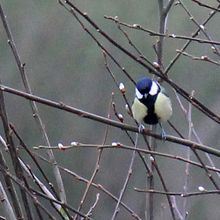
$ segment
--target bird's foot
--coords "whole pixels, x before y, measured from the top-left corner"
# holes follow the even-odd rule
[[[167,135],[163,128],[161,128],[161,137],[163,142],[167,141],[166,140],[166,137]]]
[[[161,128],[161,137],[163,142],[167,141],[166,140],[166,137],[167,135],[164,129],[163,128],[161,123],[159,123],[159,124]]]
[[[144,129],[145,131],[145,126],[142,124],[140,124],[138,128],[138,132],[141,133],[143,133]]]

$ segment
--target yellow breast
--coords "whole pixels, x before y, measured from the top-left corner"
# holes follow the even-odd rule
[[[155,112],[159,119],[159,121],[163,122],[168,121],[172,114],[172,105],[170,100],[167,96],[162,93],[159,93],[155,103]]]
[[[135,120],[139,123],[141,123],[146,115],[147,115],[147,107],[143,104],[136,98],[135,98],[133,103],[132,108],[131,106],[133,116]]]

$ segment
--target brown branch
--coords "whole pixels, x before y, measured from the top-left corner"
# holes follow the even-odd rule
[[[183,0],[180,0],[178,1],[181,6],[187,14],[188,15],[190,20],[198,27],[207,39],[211,42],[212,42],[212,40],[208,33],[205,30],[205,26],[198,24],[200,23],[196,21],[196,20],[192,15],[188,9],[182,1]],[[209,43],[211,44],[213,49],[212,50],[216,53],[214,54],[220,55],[219,49],[217,48],[215,44]]]
[[[101,123],[108,124],[114,127],[121,128],[122,130],[126,130],[131,131],[136,133],[140,132],[138,128],[138,127],[133,126],[128,124],[119,122],[111,119],[91,113],[82,110],[65,104],[61,102],[57,102],[44,98],[17,90],[0,84],[0,90],[4,92],[10,93],[18,96],[23,97],[29,100],[32,100],[45,105],[58,109],[71,113],[75,114],[81,117],[86,118],[97,121]],[[214,148],[201,144],[181,138],[176,137],[169,135],[166,136],[166,141],[171,142],[203,151],[214,155],[220,157],[220,151]],[[157,139],[162,140],[162,139],[161,135],[153,133],[149,130],[147,129],[143,129],[142,133],[145,135],[154,137]]]
[[[89,190],[90,189],[93,182],[99,170],[100,166],[100,162],[102,155],[103,149],[101,148],[98,149],[98,153],[94,170],[93,171],[92,175],[86,186],[86,188],[81,199],[79,206],[77,210],[80,211],[82,208],[84,202],[88,194]],[[109,127],[107,124],[106,126],[103,141],[103,146],[106,142],[106,141],[108,135]],[[111,119],[111,108],[113,96],[111,96],[111,98],[108,109],[107,118]],[[74,219],[75,220],[77,219],[77,214]]]
[[[65,172],[66,173],[73,177],[79,181],[84,183],[87,184],[89,183],[89,180],[75,173],[75,172],[68,169],[59,165],[59,168]],[[92,181],[91,186],[99,190],[110,197],[112,199],[116,202],[118,201],[118,198],[115,196],[108,190],[103,186],[100,184],[98,184],[93,182]],[[121,200],[120,204],[123,208],[129,212],[134,219],[141,220],[141,218],[127,205],[123,202]],[[37,154],[34,154],[38,157],[45,162],[51,164],[50,162],[43,157]]]
[[[0,116],[2,121],[3,127],[5,133],[7,144],[9,151],[11,159],[16,175],[20,181],[28,187],[30,187],[28,185],[21,166],[18,159],[18,154],[12,137],[7,115],[5,105],[3,93],[4,92],[0,91]],[[25,208],[26,214],[27,215],[26,217],[31,220],[33,218],[27,196],[24,190],[21,188],[20,190],[23,203]],[[22,215],[17,217],[19,217],[19,219],[23,219],[24,218]],[[21,210],[18,211],[20,212],[15,214],[21,214]]]
[[[213,18],[216,13],[216,11],[212,12],[214,13],[210,13],[210,14],[200,26],[193,34],[192,32],[192,38],[194,38],[198,35],[201,30],[201,25],[204,26]],[[172,67],[174,65],[181,55],[182,54],[178,54],[171,60],[170,64],[166,67],[165,72],[166,73],[168,73]],[[188,40],[184,45],[181,50],[183,53],[187,48],[190,44],[191,44],[192,40]],[[219,9],[220,5],[220,3],[218,7]]]
[[[69,12],[73,15],[83,29],[96,43],[102,50],[103,51],[111,58],[118,68],[122,70],[122,71],[134,85],[136,84],[134,80],[131,76],[126,70],[125,68],[120,65],[120,64],[108,50],[104,47],[102,43],[100,43],[92,33],[92,32],[87,29],[83,23],[76,14],[72,8],[71,9],[67,8],[65,4],[60,0],[58,0],[59,4],[62,6]]]
[[[28,188],[24,185],[22,181],[0,166],[0,171],[3,172],[11,178],[20,188],[24,191],[33,199],[38,202],[37,198],[35,197],[38,196],[44,198],[49,201],[50,201],[59,205],[63,208],[67,209],[73,212],[78,214],[80,216],[85,218],[85,220],[91,220],[93,219],[89,217],[73,208],[69,205],[66,203],[64,203],[56,199],[52,198],[47,195],[36,190],[30,187]]]
[[[111,17],[112,19],[115,23],[115,25],[116,23],[119,30],[120,30],[127,40],[129,44],[137,53],[139,56],[141,58],[147,62],[150,66],[152,66],[153,69],[154,67],[153,65],[148,59],[141,51],[133,42],[126,31],[122,29],[124,28],[121,27],[121,22],[119,21],[117,15],[116,17],[112,18],[114,17]],[[104,18],[109,18],[108,16],[104,16]]]
[[[58,196],[58,195],[55,190],[53,185],[49,180],[47,176],[36,159],[32,153],[26,145],[18,133],[15,128],[11,123],[10,126],[10,127],[17,138],[19,140],[20,144],[22,147],[28,154],[31,158],[46,181],[48,185],[54,194],[56,199],[60,198]],[[30,168],[26,168],[30,170],[27,171],[30,172],[32,175],[33,182],[35,182],[39,187],[42,191],[43,191],[41,186],[36,179],[34,174],[32,172]],[[63,217],[62,214],[64,213],[59,212],[59,209],[58,211],[52,202],[52,204],[53,206],[61,217]],[[64,208],[65,213],[68,215],[70,214]],[[20,164],[21,162],[25,163],[19,158]],[[26,171],[24,168],[24,167],[22,168]]]
[[[22,62],[20,57],[14,40],[8,23],[6,19],[6,16],[0,3],[0,14],[3,24],[8,40],[8,44],[9,44],[13,54],[23,82],[25,89],[26,92],[32,94],[31,88],[26,74],[25,68],[25,64],[23,63]],[[66,196],[62,178],[58,169],[56,166],[56,161],[52,151],[49,150],[48,153],[50,159],[53,163],[54,165],[53,170],[57,185],[59,189],[59,193],[61,198],[65,203],[66,199]],[[50,145],[50,143],[45,127],[41,118],[39,112],[38,108],[36,104],[33,100],[30,100],[30,104],[33,115],[39,127],[44,139],[46,143],[46,144]]]
[[[18,219],[23,219],[23,215],[21,205],[19,201],[19,199],[13,183],[9,177],[7,175],[3,174],[5,183],[6,186],[8,191],[11,198],[12,204],[16,215]],[[3,155],[1,151],[0,152],[0,166],[4,167],[5,170],[9,170],[8,165],[7,167],[6,162]]]
[[[189,160],[184,158],[177,155],[167,154],[168,153],[163,153],[156,151],[152,151],[140,148],[136,148],[122,144],[123,143],[113,143],[110,145],[104,145],[90,144],[86,144],[75,142],[74,143],[74,144],[60,147],[58,146],[49,146],[51,147],[46,146],[42,146],[42,145],[33,147],[34,150],[41,150],[49,148],[53,150],[61,150],[63,151],[72,149],[77,148],[85,148],[104,149],[108,149],[112,150],[116,148],[116,149],[127,150],[135,150],[144,154],[150,154],[154,155],[168,158],[181,161],[186,163],[190,163],[192,165],[202,168],[204,168],[201,164],[194,161]],[[206,166],[207,169],[211,171],[213,171],[217,173],[220,173],[220,169],[217,168],[213,166]]]
[[[109,73],[113,80],[120,92],[126,104],[128,113],[130,115],[132,115],[132,112],[131,107],[126,96],[126,89],[123,84],[123,88],[120,87],[122,84],[118,83],[114,74],[111,70],[108,64],[107,59],[105,52],[103,52],[104,60],[105,67],[108,73]],[[112,101],[112,105],[114,113],[117,119],[121,122],[125,121],[124,120],[123,117],[124,116],[120,117],[120,114],[117,112],[115,103],[113,99]],[[145,167],[148,173],[150,173],[151,172],[145,160],[139,151],[138,154],[140,158],[144,164]],[[131,136],[127,130],[125,130],[125,132],[128,137],[133,145],[135,145],[135,141],[133,140]],[[138,125],[136,121],[134,119],[134,122]],[[114,99],[114,92],[112,95]]]
[[[207,190],[200,192],[202,191],[196,192],[185,193],[183,192],[168,192],[156,190],[144,189],[134,188],[134,190],[138,192],[151,193],[163,195],[177,196],[184,197],[188,197],[202,195],[206,195],[210,194],[211,195],[216,194],[220,194],[220,190]]]
[[[122,25],[131,29],[142,31],[149,34],[149,36],[161,37],[174,39],[181,40],[188,40],[198,42],[196,43],[207,44],[220,45],[220,41],[208,40],[200,38],[187,36],[175,34],[176,33],[161,33],[148,29],[144,27],[139,24],[129,24],[121,21],[117,19],[118,24]],[[114,17],[105,15],[104,18],[109,19],[107,20],[111,20],[115,22],[116,22],[116,18]]]
[[[220,62],[213,60],[207,56],[205,55],[198,57],[190,54],[186,52],[182,52],[181,50],[176,50],[177,53],[181,53],[181,54],[194,60],[196,60],[208,62],[214,64],[218,66],[220,66]]]
[[[209,5],[201,2],[202,1],[196,0],[191,0],[191,1],[196,3],[200,6],[213,10],[217,12],[220,12],[220,9]]]
[[[134,163],[136,154],[136,150],[133,150],[132,153],[131,157],[130,162],[127,173],[124,183],[120,191],[119,197],[116,205],[112,216],[111,219],[112,220],[116,219],[117,213],[118,215],[120,208],[119,210],[119,206],[125,193],[126,188],[127,190],[129,180],[130,180],[132,173]],[[136,135],[134,148],[136,149],[137,147],[139,134],[137,132]]]
[[[220,116],[213,112],[199,101],[195,98],[190,96],[190,94],[183,89],[170,79],[169,78],[165,76],[167,71],[163,72],[161,70],[152,68],[152,67],[145,63],[138,57],[137,57],[122,46],[115,41],[106,33],[89,17],[87,13],[82,12],[79,8],[75,6],[76,5],[68,0],[64,2],[71,7],[71,9],[78,13],[81,16],[99,33],[107,40],[113,45],[125,54],[138,63],[147,69],[150,73],[154,74],[159,77],[166,82],[180,94],[188,101],[192,103],[193,107],[194,106],[206,115],[211,119],[218,123],[220,123]],[[172,61],[173,65],[176,60],[176,59]],[[60,4],[64,6],[64,3]],[[198,32],[196,32],[197,36]]]

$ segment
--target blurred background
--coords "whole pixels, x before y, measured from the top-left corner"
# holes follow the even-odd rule
[[[21,59],[25,64],[25,68],[33,93],[41,97],[64,103],[83,110],[107,117],[112,92],[114,92],[114,99],[118,112],[122,114],[126,123],[134,125],[133,121],[125,111],[125,104],[121,95],[106,69],[103,55],[101,50],[70,13],[56,1],[46,1],[21,0],[17,1],[1,1],[5,12]],[[115,23],[104,18],[104,15],[111,16],[118,16],[118,20],[131,24],[139,24],[147,29],[158,31],[159,18],[157,1],[109,0],[96,1],[82,0],[74,2],[80,9],[85,12],[107,33],[116,41],[133,53],[135,53]],[[219,114],[220,110],[219,87],[220,82],[219,65],[199,60],[195,60],[182,55],[169,72],[169,77],[180,86],[190,93],[194,90],[195,97],[207,106],[212,111]],[[40,114],[52,145],[62,144],[67,145],[74,141],[91,144],[102,144],[106,129],[106,125],[46,106],[39,104]],[[132,152],[118,149],[105,149],[102,154],[99,171],[94,182],[99,183],[118,197],[126,177]],[[44,144],[41,133],[34,120],[28,101],[10,94],[5,94],[5,98],[9,121],[14,124],[24,141],[30,148]],[[58,164],[68,168],[86,179],[90,179],[96,163],[98,153],[96,149],[84,148],[79,148],[63,151],[54,151]],[[13,55],[7,42],[7,38],[2,24],[0,21],[0,77],[3,84],[20,90],[24,90],[20,75]],[[136,157],[131,177],[123,201],[144,219],[146,193],[135,192],[133,187],[146,188],[146,171],[140,159]],[[191,197],[187,200],[188,220],[207,219],[216,220],[220,218],[219,201],[219,195],[213,195]],[[192,107],[192,121],[199,137],[203,144],[220,149],[219,125]],[[185,164],[171,159],[157,157],[160,170],[170,191],[182,192],[185,175]],[[167,33],[190,36],[197,28],[181,6],[175,4],[170,11],[167,22]],[[121,52],[97,33],[86,21],[86,26],[129,73],[135,81],[145,75],[152,76],[148,71]],[[157,59],[153,47],[158,39],[140,31],[124,28],[133,42],[152,63]],[[86,186],[87,185],[62,172],[68,203],[77,208]],[[163,84],[171,97],[174,111],[171,121],[186,138],[189,134],[188,123],[172,89],[167,83]],[[199,185],[208,189],[214,189],[204,170],[194,167],[190,167],[188,192],[197,191]],[[94,219],[110,219],[116,204],[110,197],[101,192],[100,198],[94,212]],[[128,100],[131,104],[134,96],[134,85],[112,61],[108,58],[108,64],[118,82],[124,83]],[[197,57],[206,56],[218,62],[220,57],[213,53],[210,45],[192,42],[186,52]],[[176,49],[181,49],[186,41],[166,38],[164,42],[164,65],[167,66],[176,54]],[[155,196],[156,201],[155,212],[155,219],[171,219],[166,197],[162,196]],[[179,145],[157,141],[158,151],[186,157],[187,147]],[[208,17],[210,10],[200,7],[189,0],[184,3],[200,25]],[[106,143],[119,142],[132,146],[127,135],[121,130],[110,126]],[[219,24],[220,14],[218,13],[208,23],[205,28],[214,41],[220,41],[220,33]],[[89,195],[81,211],[86,212],[93,203],[98,189],[90,188]],[[42,166],[53,183],[54,178],[51,166],[41,161]],[[134,219],[122,207],[116,219]],[[164,125],[166,132],[171,135],[177,135],[168,125]],[[160,181],[156,175],[155,189],[162,189]],[[22,157],[31,165],[31,159],[21,152]],[[146,148],[141,136],[138,147]],[[181,100],[187,110],[189,104],[181,96]],[[219,158],[213,157],[216,167],[220,165]],[[177,205],[182,206],[182,198],[177,198]],[[39,150],[37,153],[47,156],[45,150]],[[204,1],[208,4],[214,5],[216,1]],[[207,164],[207,158],[202,152],[201,156]],[[37,169],[33,166],[33,172],[38,173]],[[202,33],[197,37],[204,38]],[[3,136],[2,124],[0,130]],[[190,158],[196,161],[194,155]],[[112,112],[112,119],[116,119]],[[219,179],[214,176],[219,184]]]

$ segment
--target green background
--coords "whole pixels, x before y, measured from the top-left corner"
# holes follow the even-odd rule
[[[114,92],[114,99],[118,112],[123,114],[126,123],[135,124],[125,110],[125,104],[117,88],[105,67],[102,51],[86,32],[81,27],[74,17],[56,1],[27,1],[23,0],[15,1],[1,1],[9,23],[21,60],[26,64],[25,68],[33,93],[37,95],[103,116],[107,116],[112,92]],[[114,22],[104,19],[104,15],[117,16],[120,20],[129,24],[139,24],[148,29],[158,31],[158,8],[157,1],[112,0],[92,1],[80,0],[75,3],[83,12],[87,12],[96,23],[117,42],[135,54],[134,50],[128,43],[125,37],[117,28]],[[219,94],[219,87],[220,81],[219,66],[205,62],[193,60],[189,57],[181,56],[169,73],[169,77],[188,92],[195,91],[195,97],[203,103],[214,112],[219,114],[220,105]],[[88,143],[101,144],[105,135],[106,125],[42,105],[38,105],[42,119],[44,123],[52,145],[62,144],[67,146],[73,141]],[[125,179],[130,162],[131,152],[116,149],[104,151],[100,164],[100,169],[95,181],[110,190],[114,195],[118,196]],[[42,136],[33,118],[28,101],[10,94],[5,94],[6,105],[9,119],[15,126],[30,149],[34,146],[44,145]],[[89,179],[94,169],[97,155],[97,151],[93,149],[72,149],[65,151],[55,151],[55,156],[59,164],[72,170],[85,178]],[[0,77],[3,84],[20,90],[24,89],[16,63],[7,41],[5,30],[0,22]],[[123,200],[143,218],[145,209],[145,194],[134,192],[133,187],[145,188],[146,180],[146,172],[139,158],[136,158],[131,178]],[[220,215],[218,194],[205,196],[190,197],[187,204],[190,220],[203,219],[218,220]],[[192,122],[202,142],[211,147],[219,148],[220,143],[219,136],[220,129],[218,124],[214,122],[193,107],[192,112]],[[163,158],[158,158],[158,163],[170,191],[183,191],[183,186],[185,175],[185,164],[174,160]],[[143,75],[151,76],[148,71],[132,60],[99,35],[88,23],[84,21],[85,25],[120,63],[136,81]],[[197,28],[179,5],[172,7],[168,17],[167,26],[168,33],[190,36]],[[140,31],[124,28],[132,41],[152,63],[157,59],[152,46],[158,39]],[[68,203],[77,208],[86,185],[62,172]],[[188,136],[188,124],[172,90],[167,83],[162,84],[167,90],[172,100],[174,112],[171,120],[184,136]],[[209,190],[214,188],[203,170],[190,166],[189,185],[188,192],[197,191],[198,186],[202,186]],[[94,212],[94,219],[110,219],[116,204],[111,198],[101,193],[99,202]],[[123,82],[126,89],[126,95],[131,104],[134,96],[134,86],[118,67],[108,58],[108,63],[118,82]],[[176,49],[180,49],[186,41],[165,38],[164,43],[164,66],[168,65],[176,53]],[[186,52],[195,56],[206,55],[218,62],[219,57],[212,52],[210,45],[195,42],[190,44]],[[156,196],[155,219],[170,219],[170,214],[165,196]],[[158,151],[185,157],[187,148],[183,146],[158,141]],[[187,1],[186,5],[200,25],[209,14],[209,10],[200,7],[191,1]],[[115,128],[110,128],[106,143],[110,144],[114,141],[132,145],[123,131]],[[206,29],[211,37],[218,42],[220,34],[219,23],[220,14],[219,13],[207,24]],[[94,201],[97,191],[92,187],[83,208],[83,212],[87,211]],[[47,163],[41,162],[49,178],[54,181],[52,169]],[[122,207],[117,219],[133,219]],[[177,135],[168,125],[164,125],[168,134]],[[22,150],[21,154],[29,164],[33,164]],[[161,190],[161,185],[156,175],[156,188]],[[140,137],[139,146],[145,148],[144,141]],[[178,204],[181,210],[183,199],[177,198]],[[188,104],[182,97],[181,100],[187,110]],[[220,159],[213,157],[217,168]],[[208,163],[205,155],[201,154],[204,161]],[[46,156],[45,150],[37,152]],[[33,165],[33,172],[39,173]],[[0,129],[1,135],[3,134],[2,126]],[[198,37],[205,37],[201,33]]]

